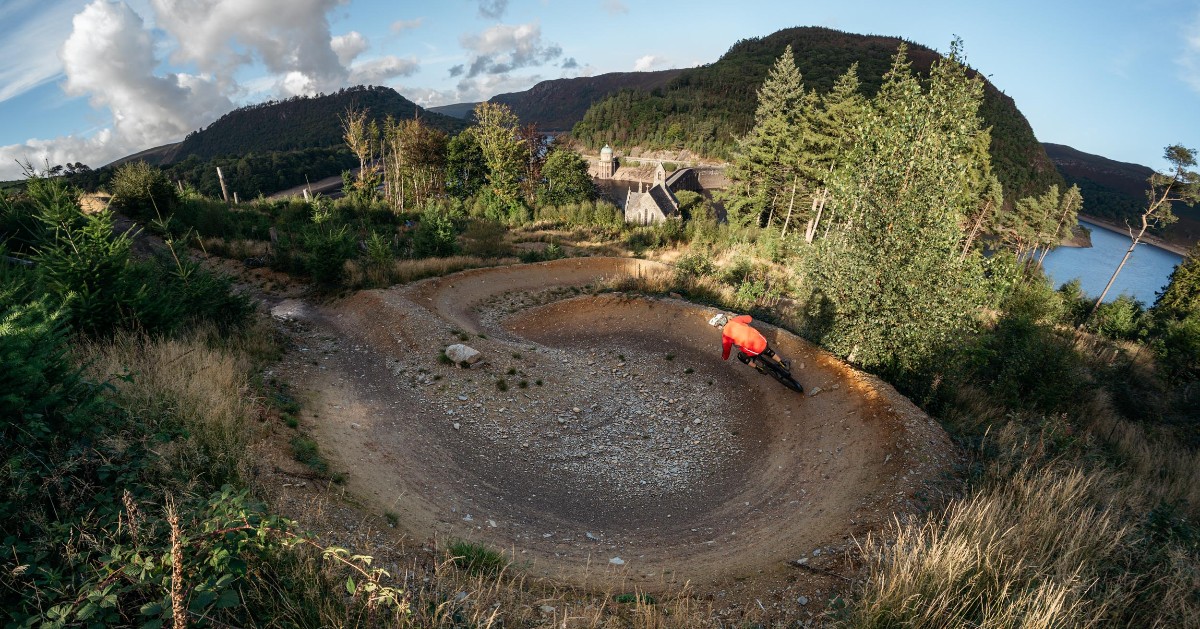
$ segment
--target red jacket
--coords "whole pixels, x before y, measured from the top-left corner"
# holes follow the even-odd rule
[[[767,341],[759,332],[748,324],[753,319],[748,315],[742,315],[729,320],[722,330],[723,359],[727,361],[733,344],[739,346],[742,352],[749,356],[756,356],[762,353],[767,347]]]

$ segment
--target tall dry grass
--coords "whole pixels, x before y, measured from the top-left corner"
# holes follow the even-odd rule
[[[1109,566],[1115,563],[1132,532],[1106,504],[1113,485],[1110,479],[1073,470],[1026,469],[1005,483],[998,483],[950,507],[943,517],[908,525],[898,525],[892,533],[869,537],[862,549],[869,562],[869,575],[860,604],[845,625],[853,627],[949,627],[1010,628],[1093,627],[1103,625],[1116,601],[1108,600],[1097,587]]]
[[[517,263],[517,258],[486,258],[471,256],[452,256],[443,258],[427,258],[411,260],[398,260],[388,265],[381,266],[352,260],[346,264],[346,286],[353,288],[379,288],[411,282],[432,277],[437,277],[469,269],[497,266]]]
[[[225,483],[238,483],[248,477],[252,459],[253,421],[257,406],[249,378],[251,364],[247,353],[214,346],[209,340],[216,335],[210,330],[198,330],[189,335],[173,339],[152,337],[139,333],[122,333],[108,340],[89,342],[78,348],[78,357],[93,379],[108,382],[119,405],[148,428],[147,434],[157,433],[168,439],[153,449],[159,456],[155,463],[176,478],[205,480],[217,487]]]

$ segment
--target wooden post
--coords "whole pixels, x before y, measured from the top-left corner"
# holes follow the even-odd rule
[[[240,202],[238,196],[238,192],[234,191],[234,205],[236,205],[240,204]]]
[[[224,201],[227,203],[229,202],[229,197],[227,187],[220,167],[216,168]]]

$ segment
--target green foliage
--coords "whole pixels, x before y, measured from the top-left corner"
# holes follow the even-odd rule
[[[457,233],[454,218],[447,208],[430,203],[422,213],[416,230],[413,237],[414,256],[419,257],[445,257],[456,254],[458,250],[456,239]]]
[[[472,575],[483,576],[496,576],[509,565],[503,554],[479,544],[458,540],[451,543],[447,549],[447,553],[455,565],[460,569]]]
[[[538,189],[538,197],[541,204],[554,206],[586,202],[595,198],[596,194],[595,187],[588,171],[588,165],[578,153],[568,149],[557,148],[550,151],[542,168],[543,183]]]
[[[172,212],[179,199],[178,191],[162,171],[142,161],[125,163],[117,169],[110,184],[113,197],[112,202],[113,206],[133,218],[145,220],[166,216]]]
[[[624,223],[622,211],[607,200],[592,200],[555,206],[551,205],[543,205],[535,208],[534,217],[536,221],[550,223],[557,226],[568,227],[596,227],[614,229],[620,228]]]
[[[497,206],[511,206],[520,201],[520,186],[525,158],[524,149],[519,134],[519,121],[506,105],[483,102],[476,107],[474,114],[477,123],[472,129],[487,166],[487,178],[489,191],[495,199]]]
[[[1200,318],[1200,242],[1191,248],[1184,259],[1173,269],[1167,285],[1162,292],[1157,295],[1153,308],[1156,318],[1177,321],[1191,317]]]
[[[461,200],[467,199],[478,193],[486,183],[487,163],[475,133],[472,129],[467,129],[450,139],[447,148],[447,163],[446,190],[448,194]]]
[[[1156,353],[1169,381],[1184,388],[1185,392],[1190,391],[1193,398],[1200,397],[1200,392],[1194,391],[1196,382],[1200,379],[1200,317],[1194,316],[1183,320],[1169,321],[1164,324],[1154,343]]]
[[[712,261],[711,256],[703,252],[694,252],[683,255],[676,263],[675,268],[676,277],[681,280],[704,277],[709,277],[715,274],[716,270],[715,266]]]
[[[1122,294],[1115,300],[1101,304],[1090,320],[1089,326],[1098,333],[1108,338],[1116,340],[1132,340],[1138,338],[1144,331],[1144,325],[1143,316],[1145,312],[1141,304],[1131,296]]]
[[[304,253],[304,269],[318,285],[327,288],[338,286],[344,277],[345,263],[355,255],[355,239],[346,225],[333,226],[317,223],[303,231],[302,242]]]
[[[982,91],[981,81],[969,77],[955,55],[934,64],[927,91],[913,74],[903,46],[855,137],[848,164],[832,174],[830,210],[834,224],[832,235],[821,240],[813,266],[815,302],[837,314],[821,334],[823,344],[871,369],[902,370],[914,368],[973,325],[973,311],[984,302],[984,278],[977,255],[962,255],[963,217],[979,198],[973,174],[987,165],[971,161],[973,146],[983,131],[977,113]]]

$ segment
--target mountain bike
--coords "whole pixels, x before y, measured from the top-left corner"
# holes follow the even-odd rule
[[[749,356],[739,350],[737,356],[739,361],[752,366],[761,373],[766,373],[786,387],[799,393],[803,393],[803,387],[791,374],[789,363],[781,363],[771,359],[760,356]]]

